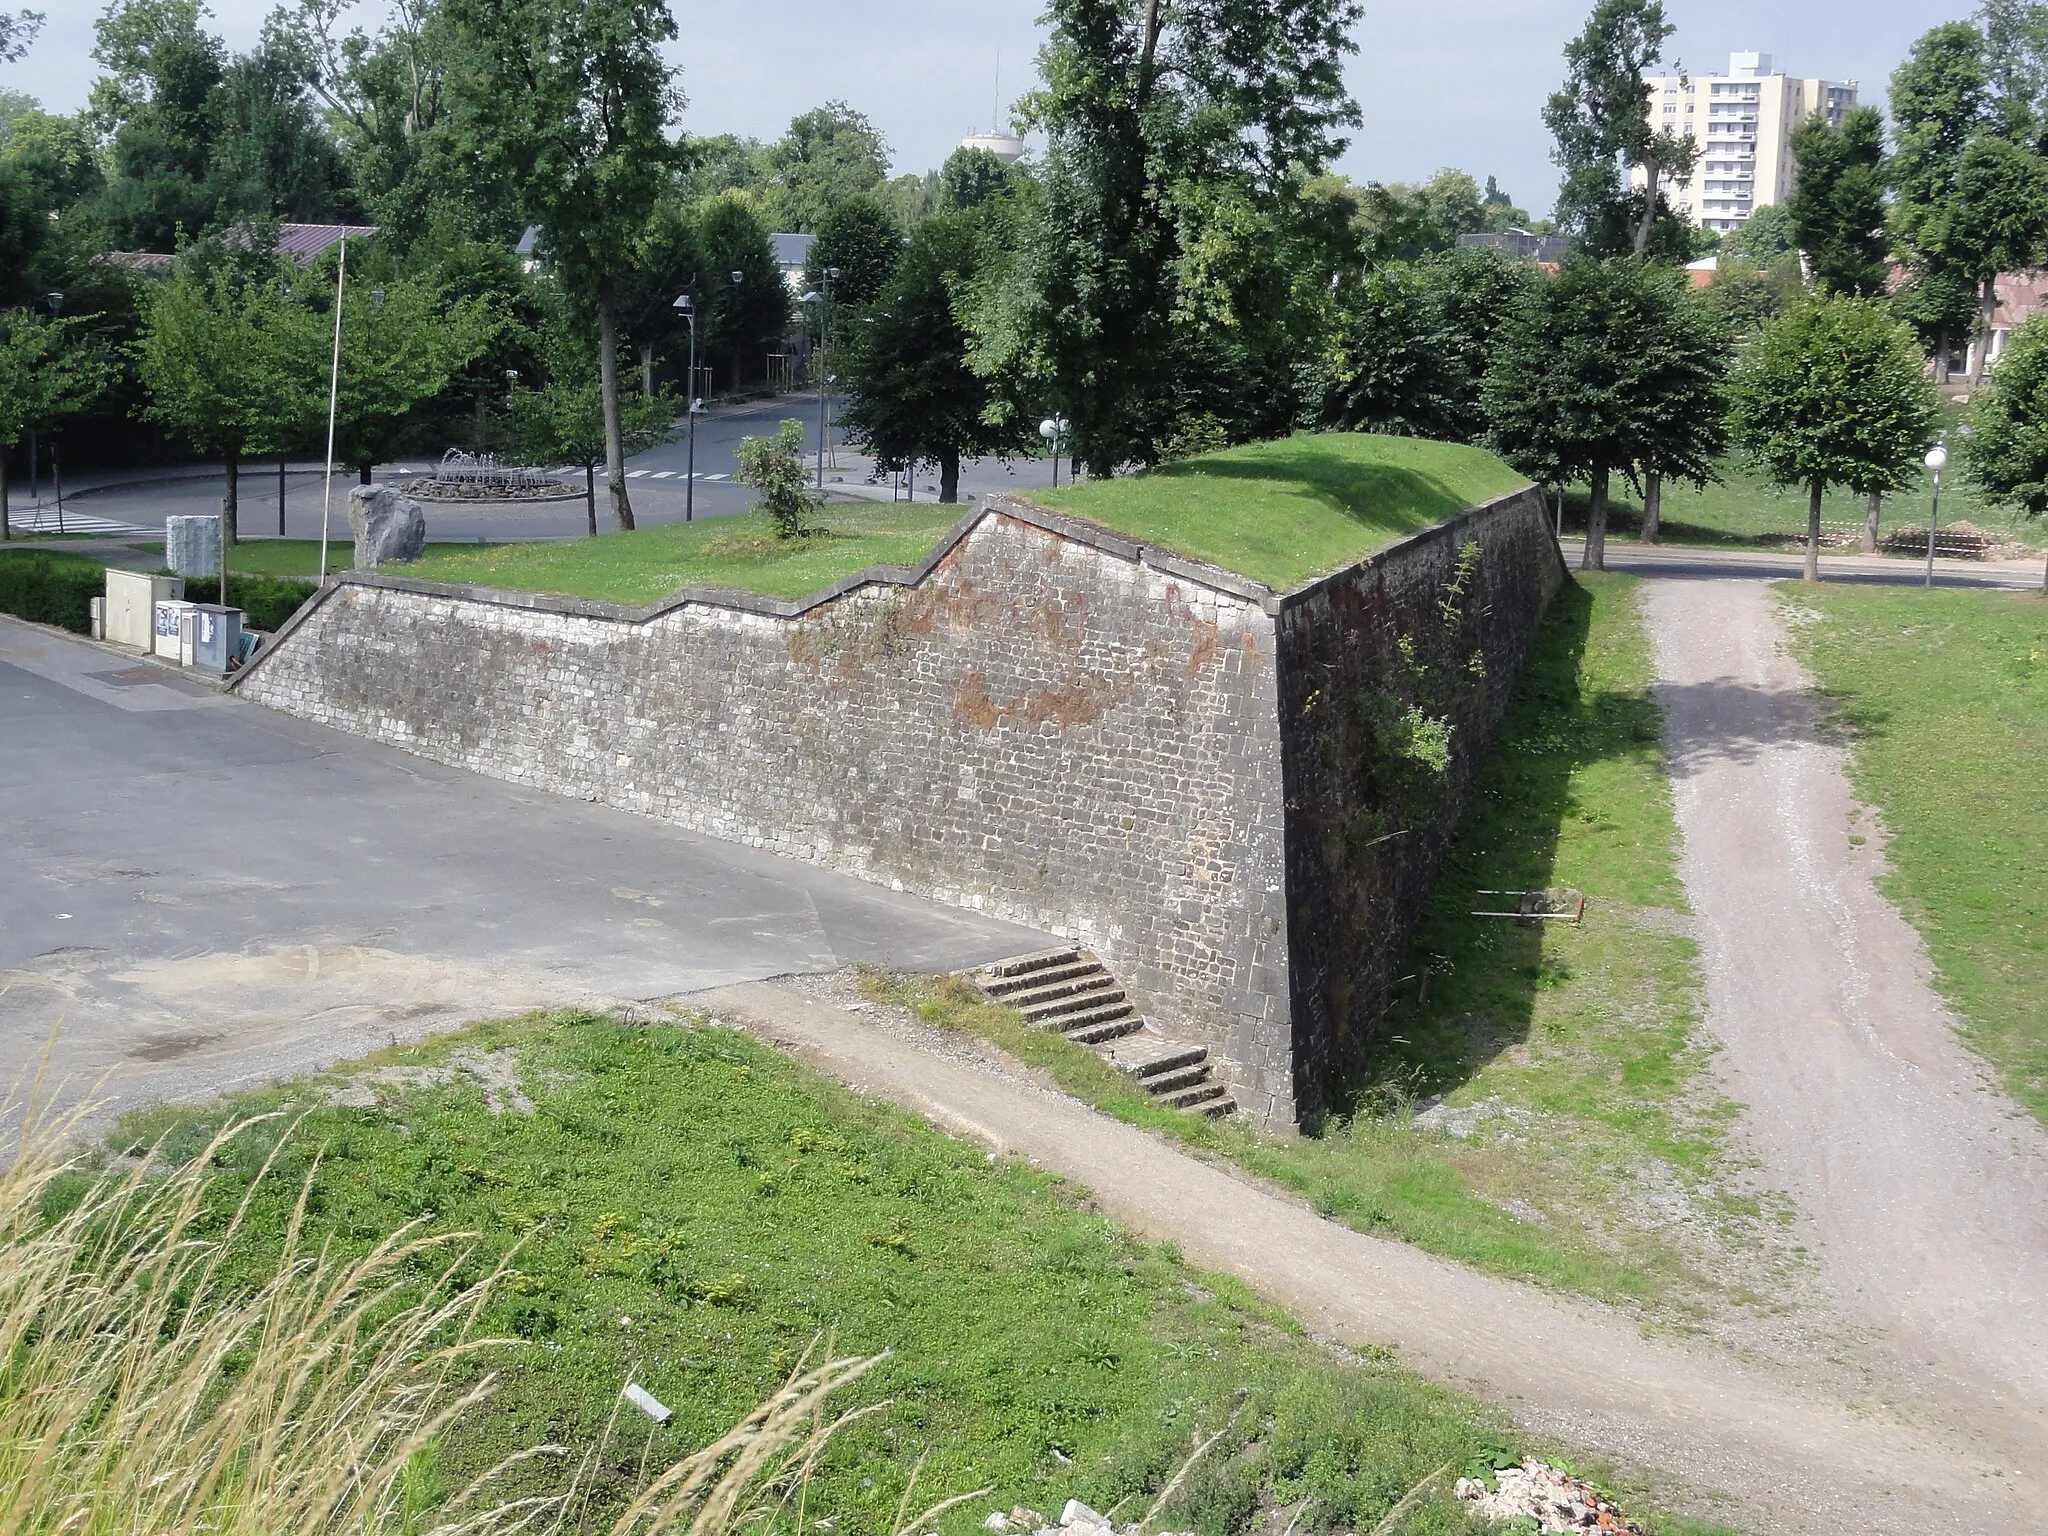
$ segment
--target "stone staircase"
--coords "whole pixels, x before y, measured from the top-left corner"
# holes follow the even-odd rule
[[[1071,946],[1001,961],[971,974],[977,986],[989,1000],[1018,1010],[1034,1025],[1057,1030],[1070,1040],[1093,1049],[1117,1069],[1136,1079],[1159,1103],[1186,1112],[1216,1118],[1233,1114],[1238,1107],[1225,1084],[1213,1079],[1208,1048],[1167,1039],[1147,1025],[1116,980],[1093,955]]]

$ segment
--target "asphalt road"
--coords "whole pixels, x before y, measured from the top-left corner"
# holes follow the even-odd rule
[[[815,396],[796,396],[709,411],[698,419],[694,497],[688,496],[690,451],[683,437],[628,460],[628,484],[638,527],[744,513],[754,504],[754,494],[733,482],[741,438],[772,433],[786,418],[802,421],[814,464],[820,409]],[[225,472],[205,465],[153,470],[117,471],[68,487],[66,527],[98,531],[107,524],[158,536],[169,515],[214,515],[225,490]],[[473,506],[433,503],[426,506],[430,540],[461,542],[583,537],[588,530],[585,502],[578,498],[550,502]],[[313,464],[289,464],[281,500],[276,461],[244,464],[239,483],[240,526],[245,536],[320,537],[325,477]],[[1026,462],[1011,466],[992,460],[965,468],[962,497],[1036,482],[1050,474],[1049,466]],[[872,484],[866,461],[838,447],[826,475],[828,489],[841,496],[889,499],[889,481]],[[45,479],[40,522],[35,493],[18,483],[11,487],[10,505],[18,530],[32,526],[48,532],[56,527],[52,487]],[[330,537],[347,541],[347,493],[355,476],[338,472],[334,478]],[[428,460],[376,466],[376,478],[399,485],[433,472]],[[600,529],[613,527],[602,469],[596,475]],[[918,500],[934,499],[936,482],[920,477]],[[580,487],[581,473],[564,479]]]
[[[135,660],[3,617],[0,624],[0,1079],[32,1069],[49,1040],[54,1073],[79,1085],[109,1072],[120,1103],[192,1097],[296,1072],[467,1019],[541,1006],[612,1003],[866,960],[922,970],[954,969],[1045,946],[1042,935],[612,810],[526,791],[277,715]]]

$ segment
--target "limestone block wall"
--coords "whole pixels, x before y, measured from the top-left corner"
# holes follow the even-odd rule
[[[1392,546],[1361,565],[1289,594],[1278,615],[1279,697],[1288,815],[1291,999],[1298,1113],[1311,1124],[1331,1107],[1330,1091],[1361,1067],[1378,1033],[1387,998],[1470,792],[1473,777],[1492,745],[1514,684],[1550,600],[1568,578],[1539,493],[1533,488],[1487,504]]]
[[[1254,1115],[1293,1120],[1281,761],[1273,621],[1254,586],[1183,564],[1018,504],[968,518],[922,571],[863,573],[807,605],[721,593],[685,593],[649,611],[355,574],[330,585],[238,685],[247,698],[478,772],[605,803],[1024,923],[1094,947],[1162,1028],[1212,1045]]]
[[[330,581],[238,679],[239,692],[263,704],[487,774],[615,806],[1019,922],[1093,947],[1163,1029],[1210,1045],[1248,1113],[1275,1123],[1317,1120],[1372,1044],[1389,987],[1547,602],[1567,577],[1535,491],[1505,496],[1288,595],[1002,496],[964,518],[919,569],[873,568],[794,604],[722,590],[688,590],[645,610],[356,573]],[[1419,772],[1400,746],[1410,712],[1438,724],[1442,771]]]

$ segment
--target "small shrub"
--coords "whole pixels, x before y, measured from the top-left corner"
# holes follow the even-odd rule
[[[812,530],[806,521],[822,503],[817,494],[807,486],[803,454],[804,424],[794,419],[783,421],[774,437],[743,437],[739,447],[739,481],[760,493],[759,507],[770,517],[781,539],[805,538]]]
[[[243,576],[233,572],[231,556],[228,583],[230,605],[243,610],[243,627],[268,633],[278,630],[318,589],[313,582],[261,575]],[[186,596],[189,601],[208,603],[219,602],[220,583],[216,577],[186,579]]]
[[[104,564],[44,551],[0,551],[0,611],[34,622],[58,625],[79,634],[90,634],[90,601],[105,591],[105,568]]]

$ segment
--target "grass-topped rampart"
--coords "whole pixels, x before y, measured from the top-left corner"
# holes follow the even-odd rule
[[[1130,539],[1161,547],[1283,590],[1363,558],[1393,540],[1516,488],[1524,479],[1489,453],[1465,446],[1360,434],[1307,434],[1201,456],[1138,475],[1032,495],[1032,500]],[[782,539],[761,512],[571,542],[430,547],[422,561],[393,572],[432,581],[551,593],[634,606],[649,604],[688,586],[719,587],[785,599],[801,598],[871,565],[917,566],[964,511],[963,507],[835,502],[822,510],[809,537]]]
[[[1482,448],[1366,433],[1303,434],[1190,458],[1131,476],[1031,494],[1032,500],[1115,532],[1232,571],[1281,592],[1361,560],[1389,543],[1526,484],[1526,478]]]

